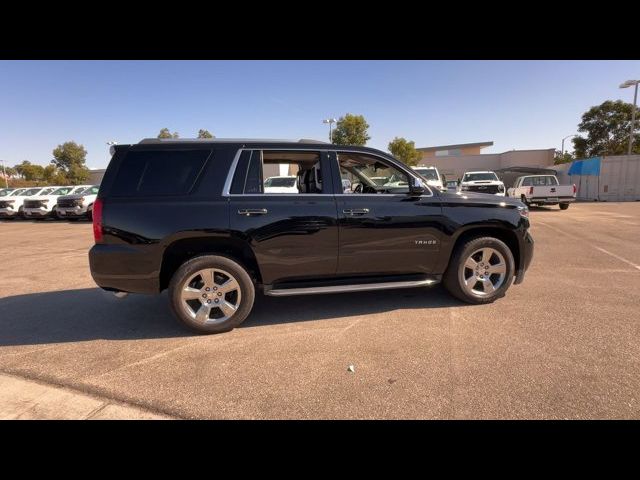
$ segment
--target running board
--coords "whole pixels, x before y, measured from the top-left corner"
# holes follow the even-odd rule
[[[377,283],[344,285],[298,288],[274,289],[264,291],[267,296],[293,296],[298,295],[321,294],[351,292],[379,290],[402,288],[409,288],[429,286],[438,283],[436,279],[425,279],[413,281],[404,281]]]

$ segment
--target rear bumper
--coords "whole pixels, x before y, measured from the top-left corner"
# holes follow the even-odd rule
[[[529,203],[542,204],[551,204],[553,205],[561,203],[571,203],[576,201],[575,197],[552,197],[558,200],[550,200],[549,197],[533,197],[527,200]]]
[[[153,262],[146,255],[142,255],[139,249],[131,246],[123,245],[112,245],[96,244],[89,250],[89,260],[91,275],[97,285],[106,290],[136,293],[154,294],[159,292],[159,270],[154,267]]]
[[[523,282],[526,271],[529,267],[531,263],[533,257],[534,249],[534,241],[528,230],[523,239],[520,243],[520,256],[519,267],[516,272],[516,276],[514,284],[519,284]]]

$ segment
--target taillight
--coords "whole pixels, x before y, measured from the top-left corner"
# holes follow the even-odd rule
[[[577,188],[575,184],[573,184],[573,194],[576,194]]]
[[[100,243],[103,239],[102,223],[103,205],[103,201],[100,199],[96,199],[93,206],[92,216],[93,222],[93,230],[95,243]]]
[[[533,195],[533,186],[531,186],[529,190],[529,195]]]

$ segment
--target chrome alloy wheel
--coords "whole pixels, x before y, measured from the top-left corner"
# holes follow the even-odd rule
[[[239,282],[229,273],[216,267],[197,271],[181,287],[181,305],[186,314],[199,323],[205,325],[212,325],[221,323],[233,316],[239,307],[242,298]]]
[[[475,251],[469,256],[461,267],[459,273],[462,285],[468,294],[479,297],[484,297],[490,295],[498,289],[505,281],[507,268],[505,258],[498,250],[488,247],[484,247]]]

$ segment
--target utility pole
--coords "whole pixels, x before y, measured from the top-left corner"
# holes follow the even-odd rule
[[[633,106],[629,141],[628,148],[628,155],[631,155],[633,146],[634,138],[636,107],[638,87],[638,83],[640,83],[640,80],[627,80],[618,87],[621,88],[627,88],[631,86],[635,86]]]

